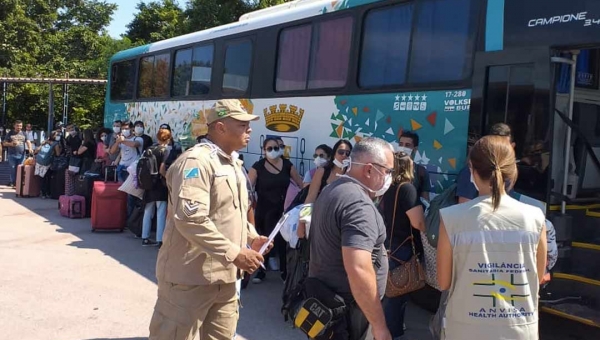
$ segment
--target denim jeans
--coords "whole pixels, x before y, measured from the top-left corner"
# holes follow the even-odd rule
[[[409,298],[409,294],[405,294],[394,298],[385,297],[382,303],[387,324],[393,339],[402,336],[404,333],[404,319],[405,311]],[[412,247],[404,245],[392,255],[402,261],[406,261],[410,259],[412,255]],[[401,265],[398,262],[390,258],[389,259],[389,269],[390,271]],[[398,246],[396,245],[391,249],[394,249]]]
[[[126,182],[124,181],[128,178],[129,174],[127,171],[127,166],[122,165],[118,165],[116,170],[119,182]]]
[[[157,201],[155,202],[150,202],[145,205],[145,208],[143,220],[142,238],[146,239],[150,237],[151,228],[152,224],[152,220],[156,210],[157,212],[157,223],[156,242],[162,242],[162,238],[166,223],[166,219],[167,201]]]
[[[8,161],[11,168],[10,177],[10,181],[12,184],[16,184],[17,172],[18,165],[22,164],[24,160],[24,154],[16,155],[12,154],[8,154]]]

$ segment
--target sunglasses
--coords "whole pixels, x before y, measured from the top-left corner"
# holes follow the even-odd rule
[[[337,154],[341,156],[346,156],[346,157],[350,156],[351,152],[352,151],[346,150],[337,150]]]
[[[267,147],[266,150],[268,152],[274,151],[278,152],[280,149],[280,147]]]
[[[322,153],[323,154],[315,154],[314,153],[313,158],[327,158],[327,155],[326,155]]]

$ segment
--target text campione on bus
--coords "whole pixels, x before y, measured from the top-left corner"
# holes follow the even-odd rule
[[[592,0],[403,0],[299,0],[243,15],[237,22],[118,52],[111,60],[103,124],[109,128],[116,119],[145,122],[148,135],[154,135],[160,125],[167,122],[184,147],[193,145],[197,137],[207,133],[206,113],[219,98],[238,98],[249,112],[262,118],[252,124],[253,139],[242,153],[247,165],[260,159],[262,140],[272,136],[281,137],[285,143],[285,157],[291,160],[302,175],[313,167],[312,151],[321,143],[332,145],[341,138],[355,142],[372,135],[395,144],[404,131],[415,131],[421,138],[414,160],[430,173],[431,193],[439,193],[456,181],[457,174],[465,167],[469,145],[486,133],[493,124],[503,122],[511,126],[519,173],[513,196],[523,202],[540,207],[555,227],[560,256],[548,285],[544,289],[540,309],[545,315],[593,328],[600,327],[600,207],[600,1]]]

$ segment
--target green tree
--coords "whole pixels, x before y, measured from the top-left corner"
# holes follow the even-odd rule
[[[242,0],[190,0],[187,4],[185,12],[186,22],[186,32],[194,32],[230,23],[238,20],[240,16],[255,9],[255,5],[251,2],[247,2]]]
[[[151,2],[147,4],[142,2],[138,3],[137,8],[138,12],[135,16],[132,22],[127,25],[127,31],[124,35],[135,43],[148,43],[166,39],[176,36],[182,33],[183,21],[184,20],[183,11],[173,0],[164,0]]]
[[[121,44],[108,36],[105,28],[109,23],[116,6],[100,0],[0,0],[0,74],[13,77],[63,77],[67,74],[73,78],[87,78],[106,79],[109,58]],[[49,86],[45,84],[14,84],[9,86],[7,124],[16,119],[21,119],[45,129],[47,120]],[[77,124],[97,125],[102,121],[104,89],[97,86],[81,86],[70,86],[69,114]],[[61,86],[55,86],[55,115],[60,118],[62,110]],[[132,44],[127,40],[123,44],[128,48]]]

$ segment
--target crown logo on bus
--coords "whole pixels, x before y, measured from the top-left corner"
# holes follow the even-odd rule
[[[267,129],[277,132],[294,132],[299,130],[304,113],[304,109],[294,105],[281,104],[270,106],[264,109],[264,115]]]

